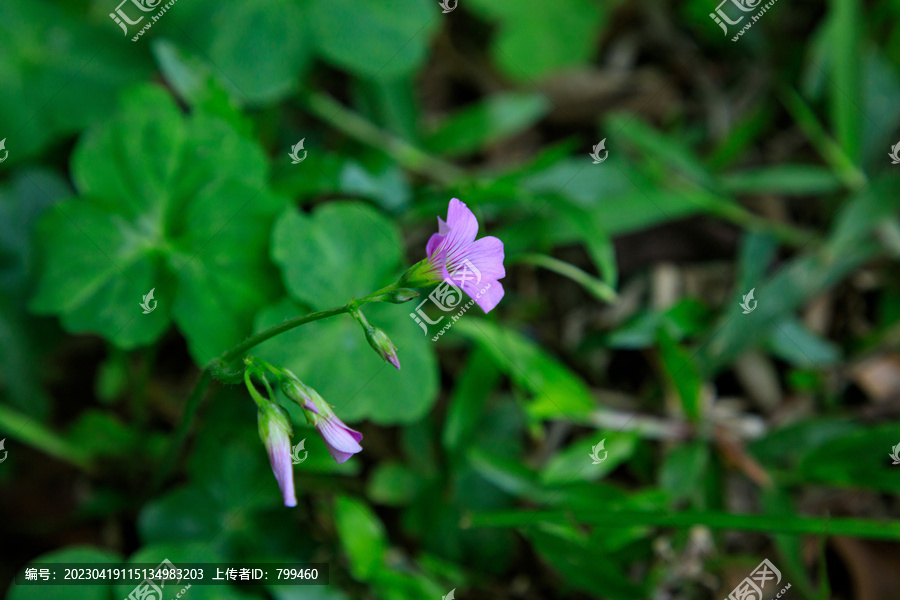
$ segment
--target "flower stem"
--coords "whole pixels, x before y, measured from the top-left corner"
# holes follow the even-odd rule
[[[398,284],[394,283],[361,299],[352,300],[345,305],[311,313],[290,319],[252,336],[223,353],[220,357],[212,360],[202,369],[200,377],[187,400],[183,417],[164,461],[157,473],[152,489],[157,492],[172,473],[177,463],[201,400],[210,383],[216,378],[228,383],[236,383],[242,380],[244,376],[243,369],[235,370],[230,367],[230,363],[242,358],[245,353],[257,345],[279,334],[311,322],[340,314],[353,312],[358,305],[380,301],[379,296],[396,288]]]
[[[222,354],[218,360],[227,363],[231,362],[242,357],[243,354],[255,346],[279,334],[310,322],[348,312],[350,304],[312,313],[291,319],[248,338],[236,346]]]

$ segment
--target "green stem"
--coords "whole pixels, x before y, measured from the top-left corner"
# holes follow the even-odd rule
[[[426,153],[403,139],[381,129],[357,113],[348,109],[327,95],[316,92],[309,92],[301,95],[301,100],[308,110],[335,128],[356,139],[385,153],[407,169],[446,185],[452,184],[465,176],[465,172],[450,163]]]
[[[290,319],[248,338],[236,346],[222,354],[218,360],[225,363],[229,363],[237,359],[242,358],[243,354],[255,346],[279,334],[310,322],[344,313],[349,312],[348,304],[340,307],[336,307],[316,312]]]
[[[40,423],[8,406],[0,405],[0,430],[10,437],[35,448],[49,455],[78,467],[90,473],[94,471],[94,467],[90,458],[85,452]]]
[[[715,529],[753,531],[775,534],[816,534],[839,535],[877,539],[900,539],[900,521],[883,521],[847,518],[827,518],[798,516],[733,514],[718,512],[688,512],[666,513],[662,512],[603,510],[579,511],[502,511],[474,514],[465,522],[472,527],[521,527],[544,523],[569,523],[573,520],[582,523],[606,527],[665,526],[684,528],[700,525]]]
[[[361,299],[351,301],[345,305],[311,313],[290,319],[252,336],[225,352],[219,357],[211,361],[203,369],[199,379],[187,401],[183,417],[162,466],[159,470],[152,489],[156,491],[163,485],[175,468],[202,398],[213,378],[214,374],[224,381],[230,383],[235,383],[244,377],[244,370],[232,370],[229,363],[242,358],[247,351],[259,344],[279,334],[311,322],[340,314],[353,312],[358,305],[380,301],[378,296],[398,288],[395,282]]]

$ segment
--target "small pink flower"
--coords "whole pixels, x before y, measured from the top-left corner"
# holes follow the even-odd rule
[[[311,412],[315,413],[315,427],[325,443],[329,453],[336,462],[343,463],[363,449],[359,443],[362,439],[362,434],[350,428],[329,409],[322,415],[314,403],[310,402],[304,407]]]
[[[270,464],[282,494],[285,507],[293,507],[297,505],[294,486],[290,438],[292,431],[289,419],[284,409],[272,403],[267,403],[258,410],[258,423],[259,433],[269,455]]]
[[[362,434],[350,428],[336,416],[331,408],[316,391],[302,382],[290,371],[286,369],[281,369],[282,378],[282,390],[288,398],[297,403],[305,410],[312,415],[312,421],[326,445],[329,454],[339,463],[345,462],[354,454],[359,452],[363,449],[359,443],[362,439]]]
[[[470,209],[460,200],[453,198],[449,204],[447,222],[438,217],[438,232],[432,235],[426,247],[427,258],[415,264],[406,271],[395,285],[410,288],[423,287],[445,281],[462,288],[486,313],[493,309],[503,297],[504,291],[498,280],[505,276],[503,243],[496,237],[488,236],[475,241],[478,230],[478,221]]]

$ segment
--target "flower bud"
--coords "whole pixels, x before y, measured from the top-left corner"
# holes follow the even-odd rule
[[[294,488],[290,438],[292,434],[292,427],[288,416],[285,410],[273,402],[266,402],[258,405],[258,428],[260,437],[264,444],[269,456],[270,464],[282,494],[285,506],[292,507],[297,505]]]
[[[315,390],[303,383],[291,371],[281,368],[280,373],[282,390],[288,398],[297,403],[308,412],[307,414],[325,443],[329,454],[339,463],[345,462],[354,454],[359,452],[363,449],[359,443],[362,439],[362,434],[350,428],[335,415],[332,409]]]
[[[375,327],[371,327],[366,330],[366,337],[370,345],[383,359],[391,364],[399,370],[401,368],[398,357],[396,353],[396,348],[382,329]]]

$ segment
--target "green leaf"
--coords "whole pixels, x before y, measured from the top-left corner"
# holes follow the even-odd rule
[[[720,181],[722,187],[726,192],[736,194],[759,194],[768,193],[803,196],[833,193],[842,189],[842,181],[829,170],[820,166],[799,164],[801,165],[774,165],[761,169],[747,170],[723,175]]]
[[[702,380],[698,369],[691,353],[686,349],[677,344],[665,327],[661,327],[658,332],[658,338],[663,366],[668,377],[675,387],[680,398],[686,416],[693,421],[699,419],[701,415],[701,402]]]
[[[673,448],[666,456],[660,470],[659,483],[661,488],[669,492],[676,501],[689,498],[695,498],[702,493],[703,479],[710,462],[710,451],[705,441],[697,440],[687,445]]]
[[[603,228],[596,227],[590,213],[576,206],[561,206],[563,218],[580,233],[581,239],[600,274],[603,281],[614,290],[618,282],[618,267],[616,259],[614,246],[611,239]]]
[[[362,297],[386,285],[399,270],[402,253],[401,237],[394,224],[366,205],[355,202],[328,203],[309,216],[302,214],[295,209],[286,209],[278,219],[273,233],[272,246],[272,257],[281,268],[285,285],[294,298],[316,309],[323,309],[345,304],[354,297]]]
[[[772,333],[771,324],[779,322],[810,298],[835,285],[862,264],[879,255],[881,248],[875,241],[874,230],[877,226],[900,209],[900,197],[892,191],[898,184],[895,176],[886,176],[874,181],[842,207],[827,241],[818,252],[800,255],[784,265],[764,283],[756,286],[757,309],[745,316],[736,302],[732,304],[723,318],[723,324],[701,351],[699,361],[705,370],[714,370],[732,361],[746,349],[764,341]]]
[[[384,527],[378,517],[364,502],[348,496],[340,496],[335,499],[334,510],[334,518],[342,549],[347,556],[350,572],[358,579],[365,581],[377,575],[383,568],[388,542]]]
[[[638,439],[636,432],[601,431],[574,442],[551,458],[541,473],[541,481],[546,484],[565,484],[577,480],[594,481],[604,477],[631,458],[636,450]],[[604,450],[598,450],[598,456],[602,459],[605,452],[607,460],[595,465],[591,457],[594,446],[604,440]]]
[[[407,467],[399,462],[387,462],[379,465],[372,475],[367,488],[367,493],[373,502],[394,506],[401,506],[409,503],[416,494],[422,483],[421,478]]]
[[[91,456],[100,456],[117,457],[124,456],[136,446],[140,437],[136,431],[128,427],[115,416],[104,411],[94,410],[88,410],[81,413],[76,421],[70,427],[67,436],[72,444],[81,449]],[[144,446],[143,452],[149,450]]]
[[[108,118],[120,90],[147,78],[151,73],[151,64],[134,44],[124,41],[119,29],[107,18],[95,25],[88,24],[88,19],[74,18],[57,4],[24,0],[9,0],[0,3],[0,37],[3,41],[3,52],[0,60],[0,119],[0,139],[7,137],[6,148],[9,152],[9,160],[4,167],[35,154],[50,142]]]
[[[592,544],[589,537],[570,526],[544,526],[528,528],[527,534],[541,557],[560,572],[568,583],[579,589],[592,594],[602,589],[603,596],[616,600],[630,600],[645,596],[646,592],[643,587],[629,580],[613,558],[598,551],[596,545]]]
[[[482,319],[467,317],[456,322],[453,331],[474,340],[488,353],[495,364],[519,386],[533,393],[534,397],[527,410],[533,419],[566,418],[576,422],[584,422],[592,411],[596,409],[596,401],[584,381],[561,363],[546,353],[540,346],[513,330]]]
[[[27,298],[31,291],[36,264],[33,240],[37,221],[44,211],[55,202],[71,194],[67,182],[54,172],[42,169],[23,169],[13,174],[7,184],[0,187],[0,375],[6,395],[5,400],[33,417],[48,415],[50,401],[42,383],[44,366],[42,342],[46,336],[48,326],[26,312]]]
[[[392,304],[369,305],[363,308],[370,323],[385,330],[396,347],[402,368],[399,372],[381,359],[368,344],[361,328],[348,314],[310,323],[282,334],[258,346],[253,352],[276,364],[289,368],[307,384],[317,390],[345,422],[353,422],[368,418],[382,424],[412,422],[422,417],[431,407],[437,395],[437,366],[432,343],[409,317],[407,308]],[[257,322],[257,331],[308,312],[285,300],[260,313]],[[361,277],[371,276],[361,272]]]
[[[895,494],[900,492],[900,483],[889,455],[896,444],[900,443],[900,423],[889,423],[876,426],[858,427],[853,431],[832,439],[803,455],[798,467],[797,475],[804,481],[829,484],[841,487],[872,489]]]
[[[484,148],[494,143],[524,130],[544,116],[549,111],[549,102],[542,94],[504,93],[490,97],[472,106],[464,108],[442,121],[425,142],[427,148],[435,152],[455,156],[470,153]]]
[[[381,172],[372,172],[353,160],[348,160],[341,171],[339,184],[341,192],[371,198],[377,202],[380,207],[387,211],[393,212],[407,209],[411,194],[409,184],[403,171],[393,164],[388,164]]]
[[[606,19],[606,12],[602,6],[585,0],[561,0],[552,4],[536,0],[473,0],[466,6],[488,19],[498,22],[499,30],[496,38],[492,43],[492,52],[495,63],[510,77],[519,80],[539,79],[563,68],[586,64],[595,53],[600,34],[600,30]]]
[[[451,397],[443,433],[443,445],[449,451],[456,449],[472,437],[483,416],[485,403],[500,379],[500,372],[490,360],[485,350],[478,348],[471,353],[463,370],[457,378],[454,390]]]
[[[307,24],[306,4],[285,0],[258,0],[250,3],[240,0],[196,0],[171,12],[164,18],[174,26],[166,29],[170,36],[178,40],[181,46],[192,50],[199,49],[215,68],[224,83],[244,104],[267,104],[280,100],[295,90],[311,63],[314,51]]]
[[[273,298],[278,284],[266,259],[269,228],[283,201],[267,192],[265,158],[261,150],[222,121],[199,113],[186,120],[168,95],[158,87],[148,86],[137,89],[123,100],[122,110],[106,123],[88,132],[76,147],[72,166],[79,197],[55,205],[40,222],[39,237],[46,263],[31,308],[38,312],[59,314],[69,332],[97,332],[124,349],[154,342],[174,319],[185,333],[194,359],[201,364],[246,337],[253,314]],[[139,303],[152,288],[157,305],[153,312],[143,315]]]
[[[423,63],[430,40],[439,25],[437,5],[426,0],[311,0],[308,10],[308,26],[318,51],[326,60],[360,77],[385,80],[395,79],[414,70]]]
[[[645,155],[659,160],[672,169],[679,172],[697,184],[708,186],[712,185],[712,178],[705,167],[694,154],[692,150],[684,144],[671,137],[665,135],[639,119],[634,119],[632,115],[623,115],[617,114],[609,119],[609,127],[630,142],[638,147]]]
[[[248,136],[252,130],[252,122],[240,112],[238,103],[209,63],[199,57],[188,54],[174,43],[164,39],[154,39],[150,45],[162,73],[173,90],[190,106],[207,114],[217,116],[232,125],[235,129]]]
[[[802,456],[817,447],[828,444],[832,440],[842,437],[853,432],[859,426],[848,419],[826,419],[816,418],[787,426],[770,432],[764,437],[753,442],[748,448],[752,455],[770,468],[776,468],[788,472],[793,470]]]
[[[569,524],[574,520],[586,524],[609,528],[648,526],[689,528],[699,525],[725,530],[765,532],[772,534],[848,535],[876,539],[900,540],[900,521],[896,520],[789,516],[765,514],[737,514],[718,511],[696,511],[668,512],[643,510],[623,510],[611,511],[608,506],[594,507],[573,507],[569,510],[543,511],[501,511],[472,515],[472,527],[521,527],[538,523]],[[657,504],[653,499],[648,504]]]
[[[172,491],[144,506],[138,518],[138,528],[143,543],[174,542],[186,542],[202,540],[212,540],[221,532],[224,525],[224,515],[215,498],[205,491],[196,487],[183,487]]]
[[[44,585],[18,585],[12,584],[7,595],[7,600],[110,600],[114,598],[112,587],[108,585],[68,585],[64,586]],[[109,551],[88,547],[69,547],[42,555],[30,560],[28,566],[40,566],[36,563],[54,564],[67,563],[81,564],[86,563],[101,563],[114,565],[121,562],[121,558]]]
[[[665,189],[626,163],[617,155],[612,155],[603,165],[609,169],[592,165],[587,157],[561,160],[537,172],[527,174],[519,183],[524,189],[538,195],[533,210],[540,211],[537,217],[517,223],[497,234],[509,248],[508,254],[534,249],[534,240],[551,241],[556,244],[584,242],[587,230],[601,230],[608,236],[621,235],[684,217],[701,211],[701,205],[686,191]],[[581,210],[579,217],[582,223],[573,224],[572,209],[559,200],[566,199]],[[525,242],[517,239],[527,235]]]
[[[796,319],[790,318],[774,325],[771,337],[767,340],[767,345],[772,353],[786,360],[796,367],[805,368],[816,368],[822,370],[837,363],[841,358],[840,349],[834,344],[811,332]]]
[[[859,39],[863,30],[860,3],[856,0],[832,0],[827,32],[828,40],[825,46],[826,50],[830,55],[828,63],[832,76],[828,79],[831,87],[829,96],[832,122],[839,142],[847,155],[855,164],[859,163],[860,149],[861,123],[863,119],[860,77],[861,70],[860,45]]]

